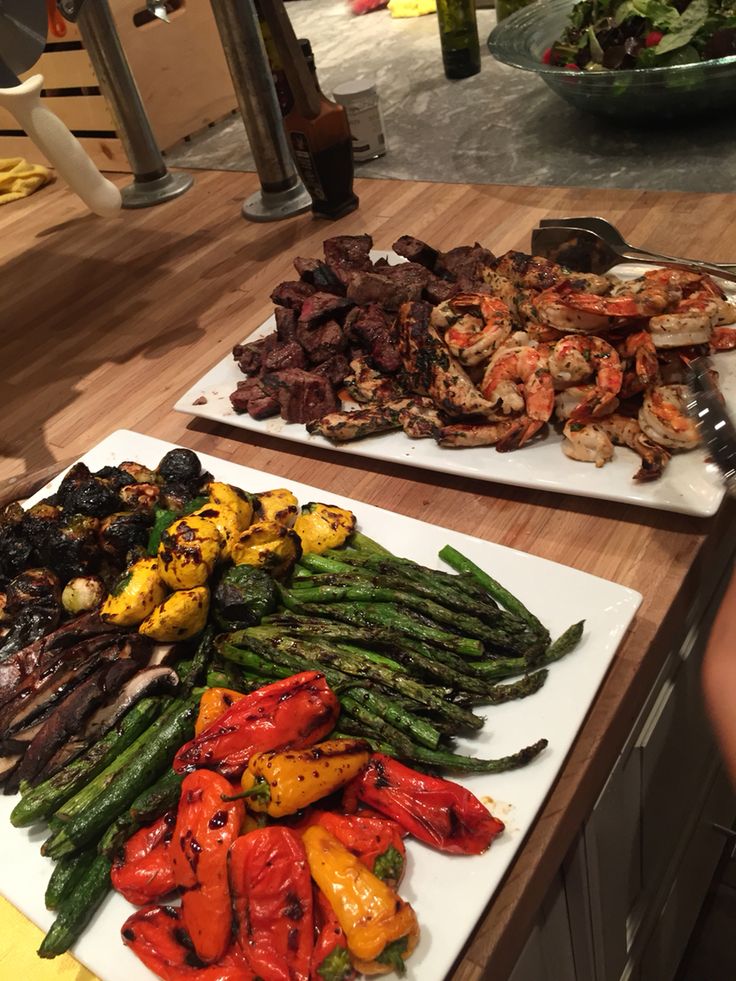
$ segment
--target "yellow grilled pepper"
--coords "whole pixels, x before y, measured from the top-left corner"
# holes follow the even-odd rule
[[[142,622],[157,605],[161,603],[166,595],[167,589],[159,574],[159,567],[157,558],[146,558],[133,563],[125,574],[114,587],[102,606],[100,613],[101,619],[117,626],[134,626]]]
[[[282,577],[289,573],[302,554],[300,539],[293,530],[275,521],[261,521],[253,524],[232,543],[230,551],[234,565],[248,564],[268,570],[274,577]]]
[[[343,787],[363,769],[372,754],[368,743],[360,739],[336,739],[322,742],[306,749],[254,753],[240,782],[248,797],[247,806],[252,810],[277,818],[290,815]]]
[[[243,693],[224,688],[209,688],[201,695],[198,715],[195,725],[195,736],[198,736],[223,714],[233,703],[245,697]]]
[[[211,482],[207,488],[209,498],[214,504],[221,505],[228,508],[235,513],[240,530],[245,530],[253,521],[253,507],[249,498],[239,489],[231,485],[220,482]]]
[[[328,549],[340,547],[355,529],[356,520],[352,511],[321,503],[309,503],[302,508],[302,512],[295,522],[294,529],[301,539],[303,552],[321,554]]]
[[[173,589],[187,589],[205,584],[213,571],[222,549],[223,539],[214,522],[202,517],[190,515],[178,519],[162,534],[158,554],[159,567],[161,578]]]
[[[410,905],[401,899],[393,889],[373,874],[326,829],[317,824],[308,828],[302,836],[312,877],[330,904],[345,935],[348,949],[356,969],[367,974],[385,973],[394,969],[403,974],[403,962],[415,948],[419,938],[419,929],[415,913]]]
[[[298,501],[292,492],[286,489],[274,489],[257,495],[260,506],[260,521],[275,521],[289,527],[293,525],[299,512]]]
[[[238,537],[242,530],[236,513],[230,508],[221,504],[209,503],[194,511],[188,516],[202,518],[214,524],[221,536],[222,542],[222,553],[224,557],[229,558],[232,544]]]
[[[174,592],[155,608],[139,627],[139,632],[155,640],[163,642],[173,642],[189,638],[199,633],[205,626],[209,610],[210,594],[206,585]]]

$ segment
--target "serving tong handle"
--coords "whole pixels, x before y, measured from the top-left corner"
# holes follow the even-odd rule
[[[736,498],[736,430],[726,410],[722,395],[714,383],[712,366],[708,357],[698,357],[688,365],[687,380],[689,392],[687,407],[688,412],[698,427],[704,448],[718,467],[728,494]]]
[[[692,266],[709,267],[726,272],[736,273],[736,263],[720,263],[675,257],[629,244],[611,223],[599,217],[578,217],[541,219],[539,227],[563,227],[587,230],[600,236],[623,258],[628,258],[634,261],[644,261],[649,260],[657,263],[670,262]]]

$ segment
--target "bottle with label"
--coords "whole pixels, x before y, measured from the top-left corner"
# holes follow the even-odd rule
[[[437,11],[445,76],[449,79],[460,79],[480,73],[480,49],[476,13],[475,0],[437,0]]]
[[[299,44],[309,69],[318,100],[314,108],[319,112],[311,117],[299,107],[303,102],[293,82],[291,86],[295,94],[295,105],[284,119],[284,125],[290,141],[297,169],[313,200],[312,210],[315,215],[336,219],[358,208],[359,200],[353,191],[353,162],[351,132],[345,107],[328,99],[320,89],[310,42],[303,38]]]
[[[268,25],[263,14],[260,4],[260,0],[255,0],[255,7],[264,44],[271,71],[282,116],[286,116],[293,107],[294,101],[279,53],[275,45]]]
[[[336,101],[346,108],[352,137],[353,160],[360,162],[375,159],[385,154],[386,148],[382,114],[375,84],[370,80],[362,78],[343,83],[333,89],[333,95]]]

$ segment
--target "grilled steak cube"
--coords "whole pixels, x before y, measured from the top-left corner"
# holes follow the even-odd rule
[[[307,353],[312,364],[319,364],[344,351],[347,343],[343,329],[336,321],[332,320],[311,329],[300,322],[297,331],[297,339]]]
[[[270,297],[274,304],[291,308],[299,311],[305,300],[316,292],[315,287],[303,281],[290,281],[283,282],[276,287],[270,295]]]
[[[426,298],[431,304],[436,305],[445,302],[457,293],[461,292],[462,288],[459,284],[432,276],[424,289],[423,298]]]
[[[482,282],[482,272],[484,268],[491,265],[496,257],[492,253],[478,243],[472,246],[461,246],[440,254],[435,269],[436,274],[467,285]]]
[[[345,326],[350,338],[359,342],[365,350],[373,364],[382,372],[393,374],[401,367],[401,358],[391,330],[392,321],[378,304],[371,304],[365,308],[358,308],[349,314]]]
[[[372,264],[369,254],[374,242],[369,234],[355,236],[341,235],[325,240],[323,246],[326,262],[336,274],[340,269],[361,270],[367,270],[371,268]]]
[[[433,271],[439,255],[438,251],[422,241],[410,235],[406,235],[400,237],[392,246],[394,252],[407,259],[411,262],[420,264]]]
[[[239,413],[247,413],[256,419],[260,419],[277,414],[280,410],[280,404],[273,396],[266,392],[260,378],[252,378],[239,383],[236,390],[229,397],[234,410]]]
[[[337,409],[338,401],[329,380],[323,376],[298,369],[287,369],[280,372],[264,375],[262,380],[266,391],[279,401],[282,418],[289,422],[302,423],[309,422]]]
[[[347,296],[362,307],[375,303],[388,310],[397,310],[403,303],[419,299],[431,274],[423,267],[416,264],[408,263],[395,266],[382,267],[380,272],[352,272],[349,277]]]
[[[294,341],[284,344],[279,344],[262,357],[263,372],[271,372],[291,368],[304,368],[306,364],[305,354],[299,343]]]
[[[329,293],[317,292],[306,300],[303,305],[299,317],[299,326],[314,327],[328,320],[342,320],[354,304],[350,299]]]
[[[347,359],[344,354],[336,354],[321,363],[312,369],[312,373],[324,377],[328,379],[333,388],[339,388],[344,382],[346,378],[350,373],[350,366]]]
[[[255,375],[260,371],[264,356],[278,345],[278,339],[275,332],[257,341],[236,345],[233,349],[233,355],[244,374]]]
[[[339,278],[327,264],[317,259],[297,257],[293,263],[302,280],[312,285],[319,291],[332,293],[345,296],[345,286]]]
[[[275,309],[276,330],[278,341],[286,343],[296,340],[296,330],[298,319],[298,314],[295,309],[278,305]]]

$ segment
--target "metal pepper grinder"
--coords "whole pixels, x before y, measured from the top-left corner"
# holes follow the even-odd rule
[[[253,0],[210,0],[262,188],[245,201],[242,207],[243,215],[250,220],[264,222],[278,220],[306,211],[311,205],[311,198],[298,175],[287,143],[274,84]]]
[[[120,138],[134,174],[133,183],[122,189],[122,207],[129,209],[144,208],[164,203],[186,192],[193,185],[193,176],[184,172],[171,173],[167,168],[154,136],[135,81],[119,38],[108,0],[60,0],[60,9],[67,20],[78,23],[86,48],[99,82],[100,88],[112,110]],[[162,6],[161,0],[147,0],[149,8],[159,17],[155,9]]]

